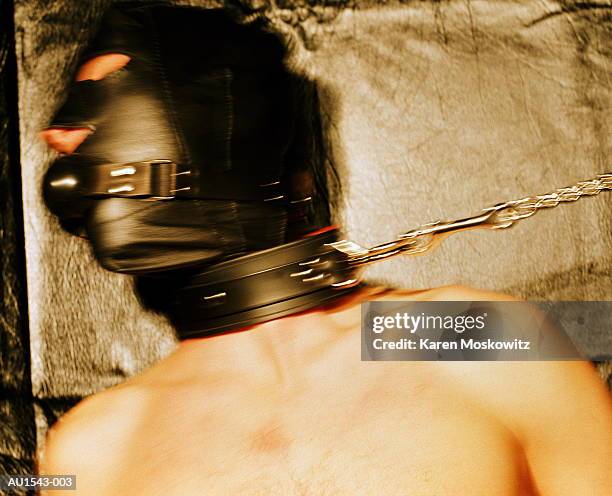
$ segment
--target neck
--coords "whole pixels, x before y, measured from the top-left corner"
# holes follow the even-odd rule
[[[255,376],[273,377],[276,382],[290,383],[297,373],[325,356],[340,342],[359,329],[360,312],[355,310],[355,305],[379,292],[379,288],[364,287],[328,305],[318,307],[312,310],[252,326],[247,329],[215,336],[185,340],[181,342],[176,354],[182,362],[188,361],[193,370],[200,374],[220,373],[219,367],[223,367],[223,373],[247,374],[251,379]]]

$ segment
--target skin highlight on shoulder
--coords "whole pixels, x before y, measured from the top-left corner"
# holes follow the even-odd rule
[[[85,398],[57,421],[47,433],[44,450],[38,457],[38,472],[42,475],[65,474],[77,474],[77,484],[78,494],[99,494],[91,488],[103,488],[105,475],[120,463],[125,441],[139,420],[141,411],[146,410],[147,399],[140,388],[121,385]],[[46,495],[64,494],[66,491],[50,491],[40,493]]]

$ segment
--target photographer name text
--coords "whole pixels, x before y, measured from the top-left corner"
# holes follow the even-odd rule
[[[463,338],[458,341],[441,341],[424,338],[403,338],[398,340],[386,341],[381,338],[377,338],[372,341],[373,348],[377,350],[409,350],[413,351],[460,350],[530,350],[531,343],[520,339],[506,340],[496,340],[488,339],[484,340],[466,339]]]

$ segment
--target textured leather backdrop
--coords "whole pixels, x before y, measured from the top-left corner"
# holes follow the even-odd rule
[[[270,18],[292,46],[294,70],[314,76],[320,82],[326,135],[345,190],[335,215],[353,240],[367,245],[381,242],[419,223],[472,213],[486,205],[524,195],[543,192],[605,171],[610,153],[610,8],[603,3],[482,1],[394,2],[309,2],[278,0],[274,8],[264,1],[251,5]],[[163,317],[143,310],[134,296],[131,278],[105,272],[95,264],[86,242],[63,233],[41,202],[41,178],[53,157],[36,137],[61,100],[75,66],[77,52],[94,30],[107,1],[22,0],[16,5],[23,177],[33,383],[34,394],[55,413],[60,399],[83,396],[118,382],[144,368],[173,349],[173,333]],[[525,297],[545,299],[612,299],[612,194],[542,213],[507,232],[471,233],[449,239],[438,251],[426,257],[395,260],[370,268],[369,279],[406,288],[458,283],[510,292]],[[195,6],[214,7],[216,2],[192,2]],[[49,416],[38,418],[42,434]]]
[[[23,253],[22,212],[20,206],[20,175],[18,141],[16,65],[12,24],[12,9],[10,5],[0,2],[0,263],[2,274],[0,285],[0,473],[24,474],[30,473],[34,458],[36,445],[34,419],[34,406],[31,392],[27,328],[27,315],[25,287],[25,263]]]

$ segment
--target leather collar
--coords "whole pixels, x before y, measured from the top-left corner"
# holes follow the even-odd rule
[[[333,229],[294,242],[243,256],[214,265],[201,272],[189,277],[177,292],[171,314],[180,338],[185,339],[212,335],[253,325],[310,309],[346,294],[360,285],[354,269],[348,268],[342,254],[327,245],[337,240],[337,230]]]

